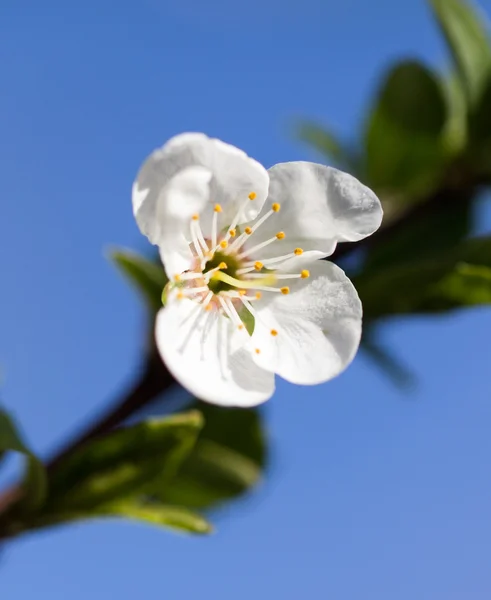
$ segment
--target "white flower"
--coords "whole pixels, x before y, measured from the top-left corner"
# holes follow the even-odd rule
[[[329,256],[340,241],[357,241],[373,233],[381,224],[382,208],[374,193],[351,176],[335,169],[308,162],[280,163],[267,170],[236,147],[198,133],[187,133],[175,137],[148,157],[139,173],[133,189],[133,210],[140,229],[159,249],[170,282],[165,307],[160,310],[156,322],[156,341],[162,357],[170,371],[184,387],[201,399],[223,405],[251,406],[265,401],[274,393],[274,373],[293,383],[310,385],[324,382],[339,374],[352,360],[358,348],[361,332],[362,308],[356,290],[340,268],[320,259]]]

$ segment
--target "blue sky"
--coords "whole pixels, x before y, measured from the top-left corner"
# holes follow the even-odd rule
[[[2,275],[0,322],[0,361],[4,376],[3,400],[15,412],[34,448],[43,453],[98,410],[130,380],[136,369],[141,345],[142,312],[136,298],[102,254],[110,243],[146,250],[130,211],[131,183],[144,156],[171,136],[185,130],[203,131],[237,145],[268,166],[280,161],[317,158],[290,136],[291,121],[298,116],[316,117],[352,137],[384,66],[402,56],[418,57],[441,67],[448,60],[424,1],[304,0],[300,3],[275,0],[166,2],[159,0],[82,2],[3,0],[0,7],[0,171],[3,198],[0,222],[0,271]],[[118,522],[81,525],[28,537],[11,544],[0,556],[0,597],[10,600],[45,599],[169,598],[258,599],[331,598],[337,600],[487,600],[490,596],[491,517],[489,339],[491,312],[484,308],[442,318],[396,321],[383,328],[384,339],[419,376],[419,387],[409,395],[396,390],[361,355],[341,378],[310,390],[281,383],[267,410],[267,424],[274,447],[273,467],[266,481],[248,500],[224,509],[216,519],[218,533],[207,539],[180,537],[147,527]],[[489,229],[491,218],[483,211],[480,229]],[[480,4],[491,13],[491,0]]]

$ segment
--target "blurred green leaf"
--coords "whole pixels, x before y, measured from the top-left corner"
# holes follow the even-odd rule
[[[136,425],[118,430],[109,435],[90,443],[68,457],[57,468],[53,475],[47,507],[47,511],[62,512],[92,509],[105,504],[137,495],[155,480],[165,487],[172,480],[186,456],[192,449],[203,423],[201,415],[197,410],[164,418],[149,419]]]
[[[364,313],[367,320],[400,314],[441,312],[461,307],[491,303],[491,291],[489,273],[491,266],[491,237],[482,237],[464,241],[452,251],[434,254],[418,261],[365,272],[354,278],[354,283],[360,295],[364,308]]]
[[[442,136],[447,118],[447,108],[441,85],[432,72],[420,63],[412,61],[404,61],[395,65],[389,72],[382,84],[373,110],[369,116],[365,137],[366,159],[366,173],[369,184],[379,190],[398,192],[410,197],[434,185],[440,174],[445,158]]]
[[[157,504],[139,504],[134,502],[128,503],[115,504],[105,508],[104,513],[110,516],[118,516],[145,522],[154,525],[164,526],[178,531],[201,534],[211,533],[213,529],[210,523],[201,516],[185,508],[176,506]]]
[[[479,265],[474,265],[462,262],[455,265],[455,269],[439,281],[432,285],[429,290],[429,299],[444,306],[451,308],[461,306],[466,306],[486,304],[491,303],[491,267]]]
[[[36,528],[50,527],[56,525],[61,525],[76,521],[106,518],[124,518],[167,528],[177,531],[188,533],[204,534],[212,532],[213,528],[202,516],[182,507],[144,502],[134,499],[100,506],[90,511],[76,510],[44,515],[39,518],[36,523]]]
[[[359,162],[351,151],[331,132],[327,130],[322,126],[310,121],[303,121],[297,126],[296,137],[300,140],[307,143],[325,157],[329,162],[333,162],[338,166],[345,169],[356,176],[360,166]]]
[[[465,95],[460,81],[456,73],[451,73],[442,80],[442,85],[447,107],[447,120],[443,136],[443,142],[446,152],[450,156],[454,156],[459,155],[466,146],[468,130],[467,123],[467,108]]]
[[[36,508],[42,504],[46,495],[47,486],[45,469],[42,463],[31,451],[24,443],[21,436],[12,419],[5,410],[0,408],[0,451],[16,451],[26,456],[26,470],[22,484],[25,492],[21,502],[21,506],[30,509]]]
[[[474,171],[477,175],[486,177],[488,181],[491,179],[491,77],[489,77],[485,84],[480,100],[470,112],[469,117],[469,145],[468,152],[471,164]]]
[[[120,271],[141,294],[153,311],[158,311],[162,306],[162,301],[161,299],[163,290],[168,281],[163,266],[155,261],[150,260],[132,251],[125,249],[114,249],[109,253],[110,258]]]
[[[491,47],[484,16],[478,12],[477,8],[469,2],[462,0],[429,0],[435,16],[449,47],[458,72],[462,81],[462,85],[470,106],[479,100],[482,91],[483,85],[491,70]]]
[[[396,235],[386,239],[384,243],[373,247],[368,254],[365,265],[365,270],[379,269],[383,266],[396,265],[413,262],[417,259],[426,257],[434,253],[438,253],[448,249],[452,249],[468,235],[472,222],[472,209],[465,196],[448,192],[442,196],[442,201],[435,205],[435,210],[423,218],[408,223],[404,226],[399,228]]]
[[[182,505],[194,508],[210,507],[243,494],[259,481],[266,462],[266,449],[259,411],[255,409],[223,408],[199,402],[195,405],[205,418],[205,425],[194,448],[185,461],[176,476],[168,486],[154,485],[153,493],[166,503]]]

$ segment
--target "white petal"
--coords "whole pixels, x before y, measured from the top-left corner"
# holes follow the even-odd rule
[[[287,295],[275,295],[273,299],[266,298],[255,304],[258,313],[252,338],[254,346],[261,352],[254,355],[255,362],[263,368],[276,373],[288,381],[299,384],[317,384],[328,380],[339,374],[353,359],[358,348],[361,334],[362,307],[354,286],[339,267],[326,261],[318,261],[309,266],[310,278],[294,280]],[[270,330],[275,330],[278,334],[273,336]]]
[[[194,262],[194,258],[190,248],[190,225],[192,215],[200,212],[209,200],[211,172],[202,167],[193,166],[185,168],[175,175],[163,188],[157,202],[156,219],[156,228],[159,227],[159,244],[160,254],[169,279],[175,275],[191,268]]]
[[[209,229],[214,204],[221,204],[224,213],[220,213],[221,225],[228,226],[240,206],[245,205],[245,211],[241,222],[253,219],[261,209],[268,193],[269,179],[267,171],[257,162],[235,147],[200,133],[186,133],[174,137],[161,148],[153,152],[144,163],[133,186],[133,210],[140,229],[155,244],[160,244],[162,229],[156,207],[161,203],[161,191],[178,172],[189,167],[203,167],[211,172],[209,204],[203,215],[202,227],[207,235]],[[247,202],[250,193],[255,193],[255,200]]]
[[[269,258],[289,253],[298,247],[306,251],[316,251],[310,258],[319,258],[331,255],[339,241],[357,241],[373,233],[380,225],[382,217],[381,203],[373,192],[350,175],[330,167],[308,162],[291,162],[278,164],[269,169],[270,183],[268,202],[264,210],[268,210],[273,202],[279,203],[281,207],[280,211],[272,215],[247,242],[249,247],[282,231],[286,234],[285,238],[268,246],[261,254],[260,258]]]
[[[196,303],[187,299],[170,301],[157,315],[156,326],[156,339],[158,348],[163,359],[169,370],[182,385],[200,399],[213,403],[228,406],[252,406],[262,403],[272,396],[275,387],[273,374],[264,370],[253,362],[250,351],[244,347],[234,350],[233,336],[240,334],[230,320],[214,311],[206,312]]]

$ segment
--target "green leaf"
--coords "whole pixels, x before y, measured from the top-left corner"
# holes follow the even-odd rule
[[[154,486],[153,493],[163,502],[197,508],[208,508],[241,495],[257,484],[261,477],[266,461],[266,446],[259,413],[257,409],[222,408],[199,402],[196,405],[205,418],[205,425],[194,448],[187,458],[176,476],[168,486]]]
[[[311,146],[329,161],[332,161],[341,168],[348,170],[351,174],[356,175],[359,168],[358,161],[351,151],[331,132],[320,125],[310,121],[301,121],[296,130],[296,137]]]
[[[489,181],[491,178],[491,77],[489,77],[485,84],[481,97],[475,107],[470,111],[469,118],[469,142],[468,153],[471,165],[478,177],[483,176]]]
[[[402,265],[397,265],[365,272],[353,279],[362,301],[366,318],[370,320],[397,314],[433,313],[491,302],[490,272],[491,264],[491,237],[482,237],[464,241],[451,252],[433,254],[425,259]]]
[[[20,434],[13,421],[6,411],[0,408],[0,452],[7,451],[16,451],[26,456],[26,470],[23,481],[23,485],[25,493],[22,499],[22,507],[33,509],[41,505],[45,499],[47,487],[46,476],[44,466],[41,462],[24,443]]]
[[[94,509],[99,506],[138,495],[153,481],[158,480],[161,485],[166,486],[172,480],[186,456],[192,449],[203,423],[201,415],[197,410],[164,418],[149,419],[133,426],[117,430],[111,434],[89,444],[68,457],[57,468],[53,474],[47,510],[53,512],[61,512]]]
[[[445,160],[442,134],[447,120],[447,108],[441,85],[432,72],[419,62],[405,61],[397,64],[389,71],[382,84],[373,110],[369,117],[365,137],[366,159],[366,173],[368,181],[373,187],[393,193],[398,192],[409,197],[433,186],[438,178]]]
[[[130,500],[100,506],[90,511],[77,510],[60,512],[53,514],[42,515],[36,522],[37,529],[67,524],[76,521],[113,518],[123,518],[166,528],[185,533],[205,534],[213,532],[211,524],[200,515],[183,507]]]
[[[432,254],[455,248],[468,234],[471,228],[472,214],[471,206],[466,196],[461,194],[453,195],[449,192],[444,195],[445,200],[438,205],[435,204],[435,209],[423,218],[408,223],[403,227],[398,229],[397,234],[386,239],[383,244],[376,245],[370,250],[365,263],[365,271],[377,270],[385,266],[411,263],[420,258],[424,259]]]
[[[438,302],[444,303],[451,308],[461,306],[468,306],[486,304],[491,303],[491,267],[479,265],[474,265],[462,262],[456,264],[454,270],[430,287],[428,294],[429,298],[433,303]]]
[[[162,301],[161,299],[163,290],[168,281],[163,268],[161,264],[146,258],[132,251],[125,249],[114,249],[109,253],[110,258],[120,271],[141,294],[152,310],[157,311],[162,307]]]
[[[130,519],[146,522],[150,524],[162,526],[173,529],[177,531],[201,534],[211,533],[213,529],[210,523],[201,516],[183,507],[158,504],[151,504],[124,503],[120,504],[115,504],[105,508],[104,513],[110,516],[118,516]]]
[[[443,136],[443,142],[446,152],[450,156],[456,156],[466,147],[468,132],[466,99],[460,81],[455,73],[451,73],[450,75],[443,79],[442,84],[447,106],[447,120]]]
[[[484,16],[478,12],[476,7],[469,2],[462,0],[429,0],[435,16],[450,49],[457,71],[460,76],[469,105],[473,105],[479,99],[483,89],[483,85],[491,70],[491,47]]]

